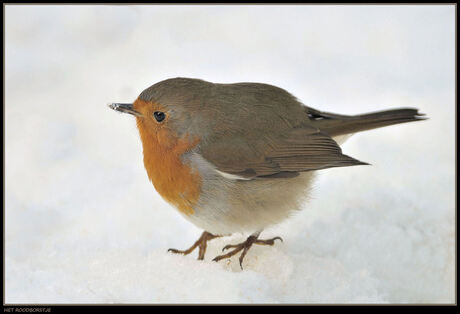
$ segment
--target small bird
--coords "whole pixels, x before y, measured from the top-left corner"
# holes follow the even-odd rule
[[[315,171],[328,168],[362,165],[368,164],[343,154],[339,145],[353,133],[401,123],[424,120],[423,115],[413,108],[401,108],[358,115],[342,115],[320,111],[305,105],[285,90],[268,84],[250,83],[218,84],[191,78],[172,78],[157,83],[144,90],[133,103],[113,103],[108,106],[117,111],[130,114],[135,116],[143,148],[143,162],[149,178],[158,193],[178,210],[185,218],[204,231],[199,239],[187,250],[168,249],[174,253],[188,254],[198,247],[198,260],[204,259],[207,242],[215,238],[238,233],[251,234],[244,242],[225,246],[222,251],[231,249],[228,253],[217,256],[212,260],[217,261],[228,258],[240,252],[239,261],[242,268],[244,258],[252,245],[271,245],[282,238],[260,239],[259,235],[267,227],[283,221],[294,211],[299,210],[308,193],[313,181]]]

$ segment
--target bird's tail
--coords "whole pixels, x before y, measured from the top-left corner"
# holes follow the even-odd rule
[[[313,124],[321,130],[327,133],[332,137],[359,132],[396,124],[416,121],[425,120],[424,114],[419,113],[417,108],[404,108],[394,109],[358,115],[349,116],[319,111],[313,108],[306,107],[306,111]]]

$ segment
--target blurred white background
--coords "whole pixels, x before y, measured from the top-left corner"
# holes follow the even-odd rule
[[[286,303],[455,303],[455,7],[451,5],[366,6],[294,5],[173,5],[60,6],[5,5],[5,303]],[[132,102],[142,90],[160,80],[180,76],[224,83],[247,81],[269,83],[288,90],[306,104],[325,111],[353,114],[398,107],[418,107],[430,120],[384,128],[354,135],[343,147],[343,152],[374,166],[320,170],[312,198],[304,210],[285,222],[264,232],[265,237],[280,235],[285,241],[272,247],[255,247],[247,254],[244,271],[240,271],[237,259],[215,263],[211,261],[225,244],[240,242],[242,235],[210,241],[205,261],[195,261],[196,253],[185,257],[167,254],[168,247],[188,248],[202,231],[189,224],[155,192],[143,168],[142,149],[133,118],[109,110],[107,102]]]

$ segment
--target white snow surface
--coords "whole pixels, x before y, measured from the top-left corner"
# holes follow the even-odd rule
[[[455,9],[453,5],[366,6],[294,5],[199,5],[60,6],[5,5],[5,232],[5,302],[26,304],[103,303],[456,303],[455,284],[456,261],[455,144]],[[204,261],[196,261],[196,252],[188,256],[172,255],[167,248],[185,249],[203,232],[189,223],[158,195],[148,179],[142,164],[142,149],[133,117],[111,111],[105,104],[113,102],[132,102],[142,90],[160,80],[180,76],[225,83],[249,81],[269,83],[285,88],[306,104],[324,111],[353,114],[399,107],[417,107],[431,119],[425,121],[388,127],[354,135],[342,146],[344,153],[373,165],[320,170],[310,201],[290,219],[263,232],[261,238],[280,236],[285,240],[272,247],[254,246],[247,254],[242,272],[236,258],[217,263],[212,260],[226,244],[242,241],[246,236],[239,234],[211,241]]]

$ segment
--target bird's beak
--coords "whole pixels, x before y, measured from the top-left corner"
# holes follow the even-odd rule
[[[143,115],[137,111],[133,109],[133,104],[121,103],[112,103],[107,105],[112,109],[120,112],[127,113],[140,117]]]

